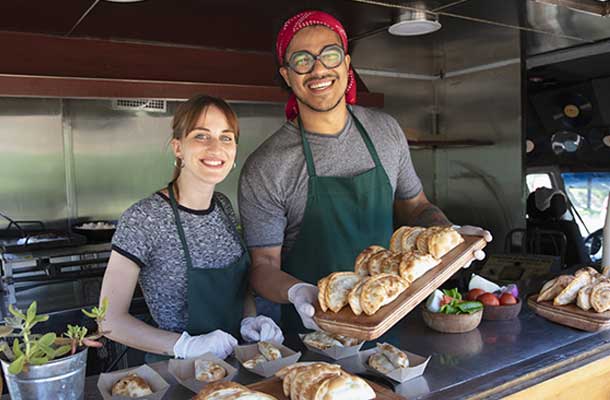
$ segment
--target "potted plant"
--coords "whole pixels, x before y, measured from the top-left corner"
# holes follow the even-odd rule
[[[69,325],[66,332],[59,338],[55,333],[35,334],[31,330],[37,323],[48,321],[49,315],[37,315],[37,302],[32,302],[25,313],[9,305],[9,310],[12,316],[6,318],[6,325],[0,326],[0,337],[4,338],[0,343],[0,350],[4,355],[0,360],[9,392],[12,400],[34,400],[43,399],[66,400],[84,399],[84,382],[88,347],[101,347],[102,343],[98,341],[106,332],[100,332],[101,322],[104,318],[107,308],[107,299],[103,299],[101,308],[95,307],[90,311],[82,310],[85,315],[97,321],[97,331],[89,336],[86,327]],[[15,337],[10,346],[7,337]]]

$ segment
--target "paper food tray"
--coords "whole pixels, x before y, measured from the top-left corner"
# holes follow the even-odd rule
[[[227,372],[224,378],[223,378],[218,381],[230,381],[237,374],[237,369],[224,361],[218,358],[213,353],[206,353],[201,356],[188,359],[169,359],[168,369],[169,373],[182,385],[196,393],[197,393],[210,382],[198,381],[195,377],[195,360],[201,359],[213,362],[223,367]]]
[[[404,382],[422,375],[431,357],[426,358],[410,352],[403,351],[407,356],[409,360],[410,366],[406,368],[398,368],[392,371],[387,374],[383,374],[368,365],[368,358],[375,353],[378,352],[378,348],[373,348],[359,353],[360,361],[368,371],[379,376],[388,377],[398,382]]]
[[[269,342],[279,349],[282,355],[281,359],[261,363],[252,369],[245,368],[243,365],[244,362],[251,359],[260,354],[256,342],[255,344],[238,346],[234,348],[235,357],[242,365],[245,369],[261,376],[270,377],[274,375],[277,371],[286,366],[297,362],[301,356],[301,352],[296,352],[287,347],[275,342],[269,341]]]
[[[143,365],[136,368],[127,369],[110,373],[104,373],[100,374],[97,384],[99,390],[104,400],[131,400],[130,397],[118,395],[111,395],[111,389],[113,384],[119,379],[131,373],[134,373],[147,381],[153,392],[151,395],[139,397],[140,400],[161,400],[169,388],[169,384],[153,369],[147,365]]]
[[[350,357],[358,354],[358,353],[365,342],[363,339],[358,345],[352,346],[344,346],[342,347],[338,346],[334,346],[327,349],[320,349],[311,346],[303,341],[303,339],[306,334],[299,334],[300,339],[308,350],[312,352],[324,355],[335,360],[338,360]]]

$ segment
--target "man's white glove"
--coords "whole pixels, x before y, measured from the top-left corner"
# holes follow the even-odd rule
[[[175,357],[184,359],[196,357],[209,352],[221,359],[225,359],[233,352],[233,348],[239,343],[233,336],[221,330],[216,330],[207,334],[195,336],[190,336],[187,332],[183,332],[181,336],[175,344],[173,350]]]
[[[307,283],[299,283],[290,287],[288,291],[288,299],[294,306],[300,317],[305,328],[313,330],[320,330],[313,318],[315,311],[313,304],[317,301],[318,293],[318,287]]]
[[[483,237],[486,242],[488,243],[492,241],[493,237],[489,231],[479,227],[471,226],[467,225],[463,226],[454,225],[453,227],[456,231],[462,235],[477,236]],[[474,253],[474,258],[479,261],[485,259],[486,253],[482,250],[476,250]],[[467,264],[464,268],[470,267],[471,263]]]
[[[240,332],[244,340],[249,342],[268,341],[276,342],[280,344],[285,340],[281,330],[272,319],[263,315],[260,315],[255,317],[246,317],[241,322]]]

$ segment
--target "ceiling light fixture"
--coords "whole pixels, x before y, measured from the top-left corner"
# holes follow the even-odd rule
[[[438,20],[438,16],[420,9],[416,11],[401,9],[398,14],[393,25],[388,28],[390,34],[398,36],[413,36],[422,35],[434,32],[440,29],[442,26]]]

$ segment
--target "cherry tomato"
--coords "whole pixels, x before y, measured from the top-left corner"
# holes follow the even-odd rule
[[[497,306],[501,305],[499,300],[494,294],[490,293],[485,293],[478,297],[476,300],[481,302],[482,303],[487,306]]]
[[[503,293],[500,297],[500,299],[499,300],[501,305],[509,305],[516,304],[517,302],[516,298],[511,294],[509,293]]]
[[[453,299],[451,296],[443,295],[443,297],[441,301],[440,306],[442,307],[443,305],[450,304]]]
[[[485,293],[486,293],[483,289],[477,288],[469,290],[466,296],[466,299],[470,301],[476,301],[479,296]]]

